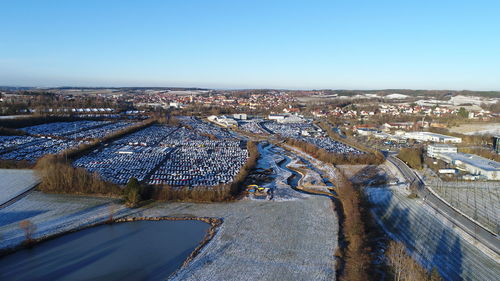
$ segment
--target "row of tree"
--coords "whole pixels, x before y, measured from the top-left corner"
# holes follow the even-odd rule
[[[324,149],[319,148],[313,144],[292,138],[289,138],[284,141],[288,144],[295,147],[303,151],[324,162],[329,163],[336,165],[349,164],[355,164],[376,165],[381,164],[385,159],[382,154],[362,153],[364,154],[342,153],[337,153],[329,152]]]
[[[439,273],[435,267],[429,274],[420,264],[419,264],[407,253],[406,248],[401,242],[391,241],[387,249],[386,254],[386,259],[392,276],[392,280],[399,281],[443,281]]]
[[[118,197],[122,195],[122,191],[119,186],[105,181],[96,173],[89,173],[86,169],[73,167],[70,162],[60,155],[46,155],[38,160],[35,167],[41,178],[41,182],[38,188],[44,192],[55,193],[78,194],[94,194]]]
[[[351,281],[366,280],[371,280],[370,273],[371,258],[369,254],[370,250],[368,244],[365,226],[362,216],[361,194],[343,173],[339,172],[336,177],[331,179],[334,185],[337,196],[341,204],[342,212],[342,231],[347,244],[343,254],[344,258],[344,269],[341,275],[341,280]]]

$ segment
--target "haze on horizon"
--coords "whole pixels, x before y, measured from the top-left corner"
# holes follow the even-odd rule
[[[0,37],[0,85],[26,86],[164,86],[222,88],[351,89],[404,89],[500,90],[500,17],[500,1],[394,1],[197,1],[95,1],[20,1],[1,1]]]

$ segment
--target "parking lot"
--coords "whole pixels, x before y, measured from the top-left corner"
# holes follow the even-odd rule
[[[150,184],[163,184],[173,186],[214,186],[231,182],[249,157],[245,142],[235,138],[235,135],[213,125],[195,118],[188,117],[179,119],[194,129],[161,125],[154,125],[117,140],[101,149],[86,155],[74,161],[74,166],[86,168],[89,172],[97,172],[106,180],[119,184],[126,184],[131,177]],[[219,139],[210,139],[206,134],[215,135]]]
[[[201,134],[205,134],[212,135],[219,139],[238,138],[232,131],[225,129],[219,127],[207,122],[202,121],[198,118],[190,116],[181,116],[176,118],[184,125],[190,126],[196,131]]]
[[[266,132],[259,124],[259,122],[262,120],[244,120],[238,122],[238,125],[240,129],[253,134],[266,134]]]
[[[117,121],[119,122],[103,121],[90,121],[59,122],[49,123],[33,126],[21,128],[28,135],[20,136],[0,136],[0,159],[15,160],[25,160],[35,162],[39,158],[47,154],[56,154],[61,152],[66,149],[77,146],[84,143],[88,143],[92,139],[99,139],[111,133],[118,131],[134,124],[133,122]]]
[[[309,122],[280,124],[275,122],[266,122],[262,125],[266,130],[274,134],[278,134],[287,138],[291,138],[310,143],[329,152],[344,154],[361,154],[364,153],[355,148],[334,140],[329,137],[316,126]]]
[[[86,141],[81,141],[57,139],[51,139],[44,137],[18,136],[0,136],[0,159],[15,160],[26,160],[31,162],[35,162],[39,158],[47,154],[55,154],[74,146],[84,143]]]

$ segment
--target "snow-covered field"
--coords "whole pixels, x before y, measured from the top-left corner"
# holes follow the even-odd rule
[[[468,135],[499,135],[500,133],[500,123],[474,123],[470,124],[462,124],[459,126],[450,128],[450,132],[460,133]]]
[[[104,220],[108,218],[111,210],[115,213],[115,217],[125,214],[128,210],[119,205],[115,205],[116,201],[110,199],[78,196],[73,196],[49,194],[45,194],[41,192],[35,191],[11,205],[4,208],[0,209],[0,249],[15,246],[21,243],[24,239],[24,232],[19,228],[19,223],[24,220],[30,220],[36,227],[36,231],[33,238],[38,238],[64,232],[69,230],[88,225]]]
[[[147,210],[137,215],[152,216],[164,215],[179,216],[207,216],[223,218],[223,223],[213,240],[209,242],[197,257],[193,260],[189,266],[180,270],[173,280],[335,280],[335,259],[333,255],[337,246],[338,222],[333,210],[332,202],[326,198],[315,196],[300,200],[268,201],[245,200],[236,203],[222,204],[190,204],[186,203],[164,204],[158,204],[153,208]]]
[[[115,218],[126,216],[137,217],[154,217],[159,216],[182,217],[215,217],[223,219],[223,223],[219,228],[215,236],[202,250],[189,265],[179,270],[172,280],[335,280],[335,254],[338,238],[338,220],[331,200],[325,197],[304,194],[293,190],[285,183],[290,172],[275,163],[283,158],[276,153],[270,153],[263,156],[276,171],[278,175],[272,184],[275,189],[274,200],[241,200],[236,202],[204,204],[194,203],[155,203],[139,209],[126,209],[115,200],[102,198],[47,194],[35,191],[11,205],[0,210],[0,249],[17,245],[23,241],[24,237],[18,223],[28,219],[36,226],[35,239],[56,234],[106,220],[112,212]]]
[[[133,210],[121,208],[116,210],[115,218],[125,215],[147,217],[163,216],[182,217],[202,216],[222,218],[224,222],[214,237],[188,266],[179,271],[173,280],[335,280],[335,259],[333,254],[337,246],[338,224],[331,201],[324,197],[310,196],[301,200],[270,201],[266,200],[244,200],[233,203],[201,204],[191,203],[157,203],[148,208]],[[21,220],[28,219],[37,226],[35,238],[66,231],[107,219],[111,203],[108,199],[43,194],[39,192],[34,192],[12,205],[0,211],[0,232],[2,236],[0,247],[16,245],[23,240],[23,234],[18,225]]]
[[[0,205],[6,202],[28,190],[34,187],[39,181],[38,177],[33,170],[21,169],[0,169]]]

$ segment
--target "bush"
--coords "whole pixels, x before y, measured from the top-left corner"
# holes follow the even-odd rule
[[[38,188],[44,192],[57,193],[80,194],[96,194],[112,196],[121,196],[122,192],[120,187],[114,184],[102,180],[97,173],[90,173],[82,168],[75,168],[67,161],[60,156],[54,155],[46,155],[38,160],[35,166],[35,168],[41,177],[41,183]]]
[[[397,156],[397,157],[407,163],[411,168],[415,169],[419,169],[419,170],[423,168],[423,164],[422,155],[423,153],[422,148],[402,148]]]
[[[135,177],[131,178],[130,178],[124,190],[123,191],[123,197],[125,201],[128,205],[132,207],[136,207],[142,199],[143,197],[144,189],[143,187]]]

